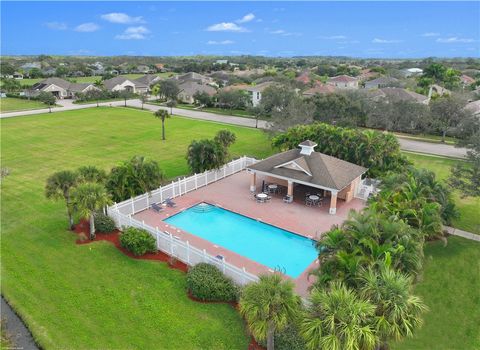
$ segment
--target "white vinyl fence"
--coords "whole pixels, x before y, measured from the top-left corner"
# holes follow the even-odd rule
[[[174,198],[207,185],[244,170],[248,166],[258,161],[255,158],[243,157],[225,164],[222,168],[205,172],[201,174],[195,174],[189,177],[185,177],[148,193],[138,196],[114,205],[108,208],[108,215],[113,218],[118,228],[127,227],[135,227],[144,229],[150,233],[156,240],[157,244],[157,249],[191,266],[204,262],[215,265],[221,269],[225,275],[229,276],[237,283],[241,285],[258,280],[258,277],[247,272],[244,268],[240,268],[225,261],[225,258],[221,259],[208,254],[206,250],[202,250],[190,245],[188,241],[184,242],[169,233],[159,230],[158,227],[153,227],[133,218],[132,215],[149,208],[152,203],[160,203],[169,198]]]

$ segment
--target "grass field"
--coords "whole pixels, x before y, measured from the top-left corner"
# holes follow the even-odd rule
[[[0,99],[0,112],[9,112],[27,110],[40,109],[47,108],[49,107],[40,101],[28,100],[17,98],[13,98],[7,97]]]
[[[246,349],[248,341],[243,323],[235,310],[228,305],[195,303],[185,296],[185,276],[161,263],[129,259],[106,242],[79,246],[74,244],[75,236],[66,229],[66,218],[63,204],[47,201],[42,193],[45,179],[52,172],[88,164],[108,169],[119,162],[138,154],[157,160],[169,178],[188,173],[184,154],[191,139],[211,137],[220,129],[227,128],[235,132],[238,140],[231,148],[232,156],[248,155],[264,157],[272,153],[268,139],[261,131],[175,117],[166,121],[167,141],[161,142],[161,123],[149,113],[131,109],[101,107],[89,109],[1,120],[2,166],[9,167],[10,175],[2,180],[1,221],[2,292],[25,320],[42,347],[54,349]],[[480,244],[452,236],[447,247],[438,242],[427,244],[425,278],[416,288],[416,292],[423,297],[431,311],[425,315],[425,325],[414,338],[392,347],[397,350],[420,349],[475,349],[480,347],[478,336],[479,312]],[[417,165],[435,170],[440,178],[446,178],[451,160],[424,156],[408,155]],[[474,211],[478,206],[466,204]],[[470,214],[470,221],[475,222],[476,217]]]
[[[475,198],[469,197],[465,198],[461,198],[458,192],[454,190],[454,199],[460,212],[460,217],[453,222],[453,226],[466,231],[480,234],[480,198]],[[427,169],[435,172],[438,178],[445,181],[449,176],[451,167],[460,161],[452,159],[438,157],[434,157],[407,153],[408,158],[413,162],[416,167],[426,168]]]
[[[80,246],[75,245],[75,236],[67,230],[64,204],[45,200],[43,192],[45,180],[52,172],[64,169],[73,169],[80,165],[91,164],[107,169],[138,154],[157,160],[169,178],[187,173],[185,155],[188,144],[193,139],[212,137],[219,129],[228,128],[237,134],[237,143],[231,147],[232,156],[249,155],[264,157],[271,152],[266,136],[260,131],[174,117],[166,122],[167,141],[161,142],[161,123],[149,113],[128,109],[102,107],[33,117],[1,119],[2,166],[10,168],[10,175],[2,180],[1,215],[2,293],[19,312],[43,348],[56,349],[246,349],[248,340],[241,318],[231,306],[219,304],[200,304],[187,299],[185,291],[185,276],[180,272],[169,269],[165,264],[129,259],[106,242]]]
[[[392,350],[480,350],[480,243],[453,236],[448,239],[448,244],[445,248],[442,242],[427,243],[425,251],[425,261],[424,278],[415,288],[415,293],[422,297],[430,310],[424,315],[425,323],[420,331],[416,333],[415,337],[396,344],[392,344]]]

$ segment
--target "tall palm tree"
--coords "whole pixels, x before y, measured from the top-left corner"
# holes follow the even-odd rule
[[[84,183],[77,186],[72,192],[73,202],[75,209],[79,212],[82,217],[90,219],[90,240],[95,238],[94,214],[112,202],[104,186],[97,183]]]
[[[79,178],[81,181],[88,182],[94,182],[103,183],[105,180],[107,176],[105,171],[94,166],[83,166],[79,168],[78,169]]]
[[[410,277],[389,267],[388,264],[382,263],[379,268],[369,268],[362,273],[359,280],[360,295],[369,300],[376,305],[376,325],[383,347],[387,349],[387,340],[392,339],[396,341],[400,340],[405,337],[412,337],[415,330],[421,326],[422,322],[421,316],[427,309],[420,298],[411,294],[411,290],[412,282]]]
[[[259,277],[259,282],[250,284],[245,287],[242,293],[239,304],[240,313],[245,318],[250,329],[255,338],[259,340],[267,340],[267,350],[274,350],[274,336],[276,331],[280,331],[284,329],[292,319],[296,317],[300,303],[300,298],[294,294],[294,285],[292,281],[288,280],[284,281],[280,275],[276,273],[269,275],[263,275]]]
[[[306,341],[307,348],[313,350],[321,349],[338,350],[374,350],[379,340],[374,327],[375,306],[368,301],[359,298],[353,290],[349,289],[339,282],[333,282],[330,286],[330,290],[322,289],[323,290],[314,289],[310,297],[310,304],[307,309],[305,316],[300,325],[300,331]]]
[[[69,222],[69,226],[72,230],[74,225],[73,220],[73,212],[71,200],[71,191],[74,186],[78,183],[78,175],[72,171],[67,170],[65,171],[60,171],[53,174],[47,179],[45,190],[45,194],[47,198],[52,199],[56,199],[63,198],[65,201]]]
[[[160,119],[162,123],[162,140],[165,140],[165,120],[168,118],[170,118],[170,116],[168,113],[168,111],[161,109],[157,110],[159,111],[154,112],[154,116]]]

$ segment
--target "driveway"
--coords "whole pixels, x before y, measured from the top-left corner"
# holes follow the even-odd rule
[[[426,142],[405,138],[398,137],[401,149],[407,151],[447,157],[460,158],[465,158],[467,149],[463,148],[457,148],[451,145]],[[218,114],[201,111],[173,108],[173,114],[194,119],[205,120],[254,128],[256,123],[255,119]],[[87,104],[73,104],[71,100],[62,100],[58,102],[62,107],[52,108],[52,113],[64,111],[73,110],[96,107],[97,103]],[[0,114],[0,118],[6,118],[48,113],[48,108],[42,109],[4,113]],[[161,109],[171,110],[169,108],[161,106],[149,104],[145,104],[143,109],[154,111]],[[115,101],[113,102],[105,102],[98,104],[101,106],[123,106],[125,101]],[[136,99],[127,100],[127,105],[130,106],[141,108],[141,101]],[[258,128],[266,129],[268,123],[262,120],[258,120]]]

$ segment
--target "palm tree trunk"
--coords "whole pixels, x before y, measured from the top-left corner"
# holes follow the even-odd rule
[[[163,118],[162,119],[162,140],[163,140],[167,139],[165,137],[165,122]]]
[[[442,143],[445,143],[446,134],[446,130],[443,130],[442,133]]]
[[[95,215],[91,214],[89,220],[90,218],[90,238],[92,241],[95,237],[95,229],[94,220],[94,216]]]
[[[267,333],[267,350],[274,350],[274,326],[269,322]]]
[[[73,230],[74,229],[74,225],[73,218],[72,214],[69,208],[67,208],[67,212],[69,219],[69,224],[70,230]]]

